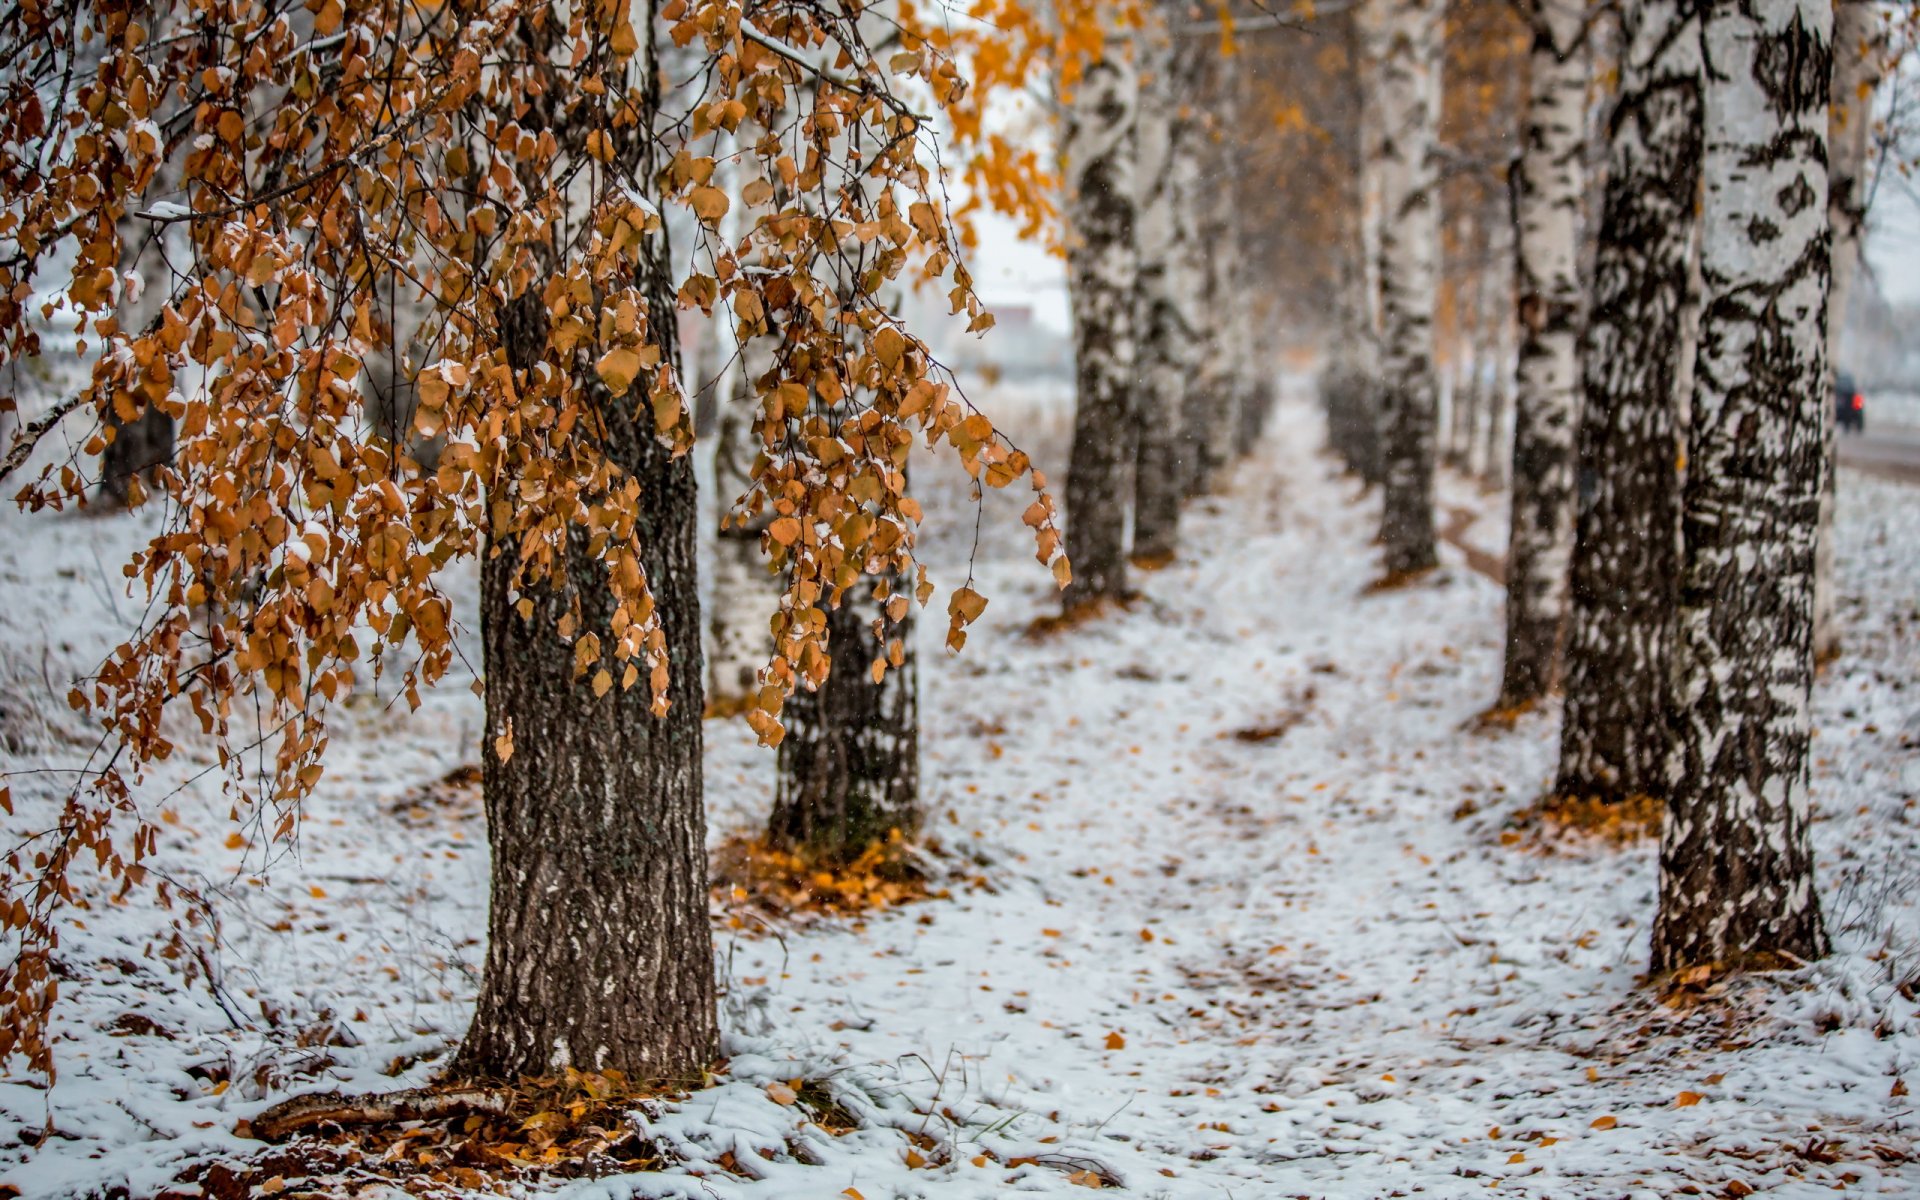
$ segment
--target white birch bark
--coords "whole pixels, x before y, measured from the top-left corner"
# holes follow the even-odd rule
[[[1437,0],[1367,0],[1379,121],[1377,166],[1381,205],[1380,283],[1383,362],[1381,419],[1385,452],[1385,496],[1382,525],[1386,572],[1397,578],[1437,565],[1433,512],[1436,408],[1433,332],[1437,280],[1438,184],[1434,154],[1437,132],[1437,81],[1442,9]]]
[[[1515,183],[1517,322],[1520,338],[1516,366],[1504,672],[1498,707],[1509,709],[1533,704],[1551,691],[1555,681],[1574,529],[1574,480],[1579,378],[1578,347],[1580,308],[1580,212],[1584,197],[1584,126],[1589,67],[1586,0],[1536,0],[1531,10],[1530,90]]]
[[[752,469],[759,452],[759,439],[752,425],[760,404],[759,381],[775,367],[778,332],[749,338],[740,351],[740,367],[730,373],[718,395],[719,408],[715,436],[714,486],[718,515],[708,623],[712,649],[708,662],[708,705],[718,711],[732,710],[758,690],[758,671],[767,664],[773,645],[767,616],[777,609],[781,583],[771,572],[759,537],[767,517],[743,524],[735,514],[736,505],[752,486]]]
[[[1190,471],[1184,426],[1200,361],[1200,269],[1196,207],[1202,198],[1198,157],[1200,130],[1194,117],[1193,86],[1202,48],[1199,39],[1172,37],[1166,9],[1152,11],[1151,22],[1137,43],[1143,49],[1137,135],[1139,210],[1137,216],[1139,357],[1138,372],[1143,390],[1136,411],[1138,447],[1134,480],[1135,520],[1132,555],[1137,562],[1158,564],[1171,558],[1177,550],[1179,507]]]
[[[1829,255],[1827,153],[1832,8],[1823,0],[1715,0],[1706,8],[1701,272],[1704,285],[1682,513],[1682,570],[1672,703],[1680,759],[1669,794],[1661,848],[1660,909],[1653,936],[1653,965],[1659,973],[1702,964],[1778,966],[1813,960],[1827,952],[1809,842],[1813,573],[1820,481],[1821,407],[1830,404],[1825,361]]]
[[[1865,181],[1872,125],[1871,96],[1884,70],[1881,20],[1874,4],[1864,0],[1836,0],[1834,7],[1833,66],[1829,123],[1829,221],[1832,232],[1832,262],[1829,294],[1827,347],[1829,375],[1837,371],[1849,300],[1858,270],[1865,205]],[[1831,402],[1822,410],[1823,484],[1821,489],[1815,575],[1814,651],[1817,663],[1831,658],[1840,648],[1835,620],[1833,519],[1835,496],[1836,413]]]
[[[1128,595],[1126,537],[1134,455],[1137,338],[1135,312],[1137,264],[1134,242],[1137,185],[1135,68],[1123,51],[1089,63],[1067,100],[1062,148],[1067,191],[1068,281],[1074,328],[1077,399],[1066,492],[1068,548],[1075,574],[1062,599],[1068,608]]]

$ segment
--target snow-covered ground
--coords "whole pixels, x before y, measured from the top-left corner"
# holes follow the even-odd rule
[[[1654,847],[1542,842],[1507,825],[1550,779],[1553,714],[1489,736],[1466,728],[1497,690],[1501,593],[1448,545],[1443,572],[1416,587],[1371,595],[1375,505],[1319,455],[1318,416],[1297,387],[1226,495],[1189,509],[1185,558],[1143,579],[1135,610],[1036,641],[1023,628],[1058,602],[1017,536],[988,536],[978,571],[992,605],[959,658],[924,643],[925,786],[932,833],[986,885],[856,922],[818,922],[771,937],[718,929],[730,1073],[652,1117],[650,1135],[683,1160],[674,1171],[559,1185],[569,1197],[991,1197],[1116,1182],[1140,1197],[1632,1197],[1920,1193],[1916,1119],[1905,1081],[1920,1087],[1920,755],[1920,489],[1844,475],[1838,524],[1846,651],[1819,684],[1816,830],[1823,897],[1840,953],[1799,975],[1733,982],[1671,1009],[1641,985],[1654,898]],[[197,1160],[258,1151],[232,1127],[277,1098],[311,1088],[386,1089],[424,1081],[463,1028],[476,980],[486,897],[486,839],[471,789],[436,782],[476,753],[480,708],[462,679],[450,679],[417,714],[370,697],[351,708],[297,848],[264,861],[208,780],[195,742],[142,793],[165,826],[166,869],[209,894],[219,938],[198,927],[192,965],[149,956],[168,926],[140,905],[95,903],[64,942],[59,1083],[0,1083],[0,1180],[26,1196],[156,1194]],[[29,517],[1,515],[0,676],[8,770],[71,768],[85,742],[58,697],[134,612],[115,571],[144,518]],[[759,820],[770,800],[772,760],[739,724],[709,723],[709,796],[716,836]],[[822,1078],[864,1127],[829,1137],[774,1082]],[[1448,480],[1444,503],[1472,510],[1462,536],[1497,554],[1503,502]],[[43,818],[63,776],[17,776],[15,831]],[[970,518],[933,512],[936,556],[964,553]]]

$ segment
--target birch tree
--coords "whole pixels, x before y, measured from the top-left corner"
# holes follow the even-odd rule
[[[1404,577],[1436,566],[1433,490],[1436,445],[1437,389],[1433,352],[1439,223],[1435,150],[1437,122],[1437,65],[1441,31],[1441,9],[1437,0],[1367,0],[1368,37],[1380,126],[1369,171],[1377,177],[1381,206],[1379,280],[1383,354],[1380,416],[1383,434],[1385,483],[1382,534],[1388,578]]]
[[[1653,967],[1661,973],[1698,965],[1797,965],[1827,953],[1809,838],[1814,546],[1821,479],[1822,407],[1830,405],[1825,357],[1829,255],[1827,160],[1832,8],[1821,0],[1713,0],[1705,9],[1704,137],[1701,272],[1704,284],[1682,504],[1682,567],[1672,713],[1681,758],[1668,794],[1661,850],[1660,907],[1653,933]]]
[[[1577,350],[1581,301],[1579,225],[1585,186],[1583,164],[1588,69],[1586,0],[1536,0],[1527,12],[1532,38],[1529,62],[1530,87],[1521,152],[1513,178],[1519,347],[1515,389],[1504,669],[1497,709],[1513,710],[1531,706],[1554,687],[1574,529],[1575,448],[1579,377]]]
[[[1187,423],[1195,418],[1201,330],[1207,318],[1199,306],[1205,260],[1196,217],[1203,198],[1200,182],[1199,141],[1204,132],[1197,120],[1195,87],[1202,54],[1199,38],[1178,36],[1172,26],[1184,13],[1156,8],[1138,43],[1143,51],[1137,134],[1138,182],[1141,190],[1136,243],[1138,254],[1139,401],[1136,411],[1138,444],[1134,477],[1135,523],[1131,558],[1139,566],[1168,562],[1177,551],[1179,508],[1190,472]]]
[[[1667,769],[1666,695],[1679,565],[1679,484],[1684,464],[1677,390],[1689,339],[1684,331],[1689,257],[1699,184],[1701,60],[1694,0],[1629,0],[1621,9],[1622,83],[1608,127],[1607,177],[1601,205],[1587,329],[1581,350],[1584,407],[1579,432],[1579,504],[1572,566],[1564,680],[1565,701],[1555,793],[1563,798],[1611,803],[1664,795]]]
[[[763,380],[775,371],[779,326],[771,321],[768,332],[747,338],[739,348],[737,366],[720,379],[714,453],[714,483],[718,512],[714,549],[709,626],[712,657],[708,665],[708,709],[721,714],[738,708],[758,690],[758,672],[766,664],[771,647],[766,618],[781,589],[762,550],[762,537],[771,521],[770,513],[751,516],[736,511],[737,503],[752,490],[752,471],[759,448],[755,425]]]
[[[1068,279],[1076,365],[1076,409],[1066,488],[1067,532],[1075,569],[1062,598],[1068,610],[1128,595],[1126,540],[1135,462],[1138,346],[1136,305],[1138,270],[1134,244],[1138,187],[1136,140],[1137,86],[1134,67],[1122,46],[1087,62],[1066,99],[1062,151],[1065,172]]]
[[[1884,29],[1876,5],[1867,0],[1837,0],[1834,5],[1833,62],[1829,122],[1829,222],[1832,234],[1831,279],[1828,308],[1827,358],[1829,374],[1837,372],[1848,306],[1859,267],[1872,127],[1872,95],[1884,70]],[[1823,484],[1820,495],[1815,580],[1814,651],[1817,662],[1828,660],[1839,650],[1839,635],[1835,620],[1833,520],[1837,474],[1835,467],[1836,416],[1830,403],[1822,412]]]

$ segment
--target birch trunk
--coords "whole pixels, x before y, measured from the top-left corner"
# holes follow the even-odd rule
[[[1531,12],[1530,94],[1515,187],[1518,353],[1515,386],[1504,671],[1498,708],[1530,707],[1555,686],[1573,535],[1578,372],[1577,342],[1580,311],[1579,226],[1584,190],[1584,125],[1588,72],[1585,0],[1538,0]]]
[[[701,633],[696,575],[697,502],[691,458],[672,456],[631,402],[615,401],[587,368],[584,380],[607,458],[640,484],[635,531],[670,657],[669,710],[655,718],[647,686],[615,687],[601,697],[574,675],[574,643],[557,631],[561,615],[576,612],[579,632],[597,632],[611,645],[612,590],[585,530],[572,531],[565,584],[515,589],[516,543],[495,541],[483,563],[481,588],[487,734],[483,789],[492,862],[487,958],[473,1019],[453,1067],[454,1077],[499,1079],[617,1069],[636,1079],[696,1076],[718,1048],[703,806]],[[676,305],[664,230],[649,239],[638,271],[665,364],[677,361]],[[516,301],[538,314],[507,321],[508,361],[534,364],[547,356],[547,321],[535,292]],[[657,66],[652,41],[633,63],[648,120],[657,108]],[[584,122],[547,123],[531,134],[551,132],[574,162],[586,159]],[[527,56],[551,75],[551,22],[521,27]],[[632,139],[637,179],[654,177],[645,140]],[[511,736],[511,754],[497,750],[502,733]]]
[[[1858,268],[1865,211],[1865,181],[1872,125],[1871,96],[1882,72],[1881,22],[1874,5],[1866,0],[1837,0],[1834,6],[1833,66],[1829,126],[1829,222],[1832,233],[1832,261],[1828,308],[1827,352],[1829,377],[1838,370],[1848,306]],[[1836,415],[1831,400],[1822,410],[1822,473],[1815,574],[1814,650],[1817,662],[1827,661],[1839,651],[1839,637],[1835,619],[1833,518],[1835,498]]]
[[[1135,450],[1136,316],[1137,267],[1134,243],[1137,180],[1135,136],[1137,90],[1134,67],[1123,54],[1090,62],[1067,103],[1062,151],[1067,182],[1068,280],[1074,327],[1077,399],[1067,487],[1067,542],[1075,574],[1062,599],[1067,609],[1128,595],[1126,540]]]
[[[1433,350],[1439,200],[1434,155],[1437,122],[1436,81],[1442,19],[1438,0],[1367,0],[1374,13],[1375,85],[1380,124],[1378,176],[1381,200],[1380,276],[1383,350],[1381,419],[1385,461],[1385,491],[1382,527],[1387,576],[1402,577],[1436,566],[1433,494],[1435,462],[1436,391]]]
[[[1623,82],[1609,126],[1608,174],[1601,210],[1587,332],[1581,351],[1584,407],[1579,429],[1578,503],[1563,684],[1565,700],[1555,792],[1561,797],[1614,803],[1664,795],[1667,752],[1665,693],[1677,592],[1681,448],[1677,386],[1688,341],[1683,326],[1700,165],[1700,59],[1697,16],[1676,0],[1631,0],[1622,10]]]
[[[770,511],[747,523],[733,516],[734,506],[749,489],[760,440],[752,425],[760,403],[758,382],[774,369],[778,332],[774,332],[748,338],[740,350],[740,367],[728,375],[726,390],[720,393],[716,435],[714,483],[718,512],[709,621],[712,648],[708,703],[715,712],[735,711],[758,690],[758,671],[766,665],[773,647],[768,623],[781,589],[761,548],[761,534],[771,516]]]
[[[1140,40],[1148,49],[1139,101],[1137,147],[1141,193],[1137,235],[1138,263],[1141,401],[1136,412],[1138,447],[1135,470],[1133,559],[1142,566],[1169,562],[1177,550],[1179,507],[1191,469],[1184,430],[1194,380],[1199,368],[1200,282],[1197,278],[1199,232],[1194,223],[1195,205],[1201,200],[1198,139],[1202,132],[1192,114],[1193,78],[1200,61],[1199,39],[1171,37],[1164,12]]]
[[[900,622],[888,620],[885,598],[874,596],[872,580],[862,577],[827,615],[831,673],[816,691],[796,691],[781,711],[786,733],[778,748],[778,785],[768,831],[772,844],[799,852],[808,862],[844,866],[894,833],[911,834],[920,824],[918,781],[917,663],[913,653],[914,605],[908,605]],[[877,658],[898,655],[877,680],[872,672]],[[911,595],[911,583],[893,582],[902,596]]]
[[[1705,17],[1704,196],[1701,259],[1704,290],[1682,510],[1682,568],[1672,707],[1679,762],[1669,795],[1661,852],[1660,907],[1652,938],[1657,973],[1703,964],[1788,966],[1823,956],[1828,947],[1813,879],[1809,756],[1814,554],[1821,470],[1821,407],[1831,405],[1825,364],[1830,245],[1826,162],[1832,9],[1821,0],[1714,0]]]

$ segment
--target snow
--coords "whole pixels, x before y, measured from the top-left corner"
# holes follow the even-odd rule
[[[565,1197],[1071,1196],[1101,1175],[1144,1197],[1661,1197],[1744,1184],[1768,1196],[1916,1194],[1915,1117],[1897,1081],[1920,1083],[1915,1005],[1899,989],[1920,970],[1920,636],[1920,489],[1844,473],[1837,510],[1843,651],[1815,694],[1818,885],[1840,952],[1803,973],[1726,982],[1673,1009],[1641,985],[1655,894],[1655,848],[1518,834],[1508,823],[1550,780],[1556,738],[1551,712],[1494,735],[1468,729],[1498,689],[1501,593],[1449,543],[1437,578],[1375,594],[1377,503],[1321,457],[1318,413],[1292,381],[1266,444],[1236,471],[1226,495],[1188,508],[1188,554],[1138,581],[1146,596],[1131,612],[1036,641],[1023,628],[1059,603],[1014,516],[1025,497],[995,495],[975,574],[992,603],[959,657],[939,650],[940,621],[922,622],[925,799],[950,862],[986,884],[858,921],[821,921],[767,936],[716,928],[729,1068],[714,1084],[648,1111],[648,1135],[682,1159],[672,1171],[553,1185]],[[476,793],[439,780],[477,754],[481,705],[455,676],[412,715],[369,681],[347,706],[294,852],[262,846],[256,821],[235,826],[194,737],[141,788],[168,875],[209,899],[183,961],[158,957],[167,917],[96,899],[64,939],[59,1081],[49,1091],[18,1075],[0,1083],[0,1181],[31,1197],[159,1193],[192,1163],[258,1151],[233,1125],[298,1091],[387,1089],[425,1082],[466,1024],[483,952],[487,862]],[[69,679],[117,641],[136,613],[116,568],[156,518],[7,512],[0,575],[0,746],[6,771],[71,770],[92,742],[63,701]],[[716,838],[765,816],[774,761],[740,722],[709,722],[709,801]],[[1440,486],[1467,543],[1496,556],[1504,547],[1504,500],[1451,476]],[[794,1077],[824,1081],[861,1127],[834,1138],[767,1090]],[[963,579],[972,515],[931,501],[927,546],[937,580]],[[16,834],[47,814],[66,776],[15,775]],[[1035,459],[1060,443],[1058,403],[1035,406]],[[471,576],[450,587],[473,637]],[[937,500],[951,481],[931,466],[920,476]],[[908,1167],[916,1133],[940,1146]]]

